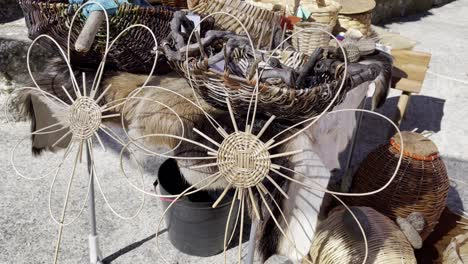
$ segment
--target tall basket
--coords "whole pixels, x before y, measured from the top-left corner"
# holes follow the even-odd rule
[[[294,25],[294,34],[292,38],[292,43],[294,48],[298,51],[309,55],[313,53],[318,47],[324,48],[324,50],[327,50],[330,42],[330,35],[325,32],[331,32],[333,28],[332,25],[320,24],[313,22],[300,22]]]
[[[425,220],[425,226],[421,233],[422,240],[428,237],[436,225],[446,205],[449,188],[449,180],[445,166],[439,155],[437,148],[433,142],[419,134],[411,132],[402,132],[404,151],[402,162],[395,178],[387,188],[375,195],[347,198],[351,205],[368,206],[375,209],[394,220],[398,217],[405,218],[414,212],[422,213]],[[400,155],[401,144],[399,136],[394,136],[389,144],[383,145],[371,152],[361,165],[354,177],[351,192],[356,193],[363,193],[373,191],[383,187],[391,178],[397,165]]]
[[[309,22],[314,22],[322,24],[329,25],[333,28],[337,23],[338,18],[338,14],[341,9],[341,5],[337,2],[333,0],[302,0],[300,5],[311,13],[311,17],[309,18]]]

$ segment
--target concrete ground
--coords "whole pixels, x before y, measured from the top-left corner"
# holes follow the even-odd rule
[[[398,32],[402,35],[420,41],[415,49],[432,53],[431,65],[421,94],[412,98],[406,119],[402,126],[405,130],[433,131],[431,138],[438,146],[445,160],[450,177],[457,180],[468,182],[468,127],[466,115],[468,115],[468,52],[466,47],[468,16],[468,0],[457,0],[445,6],[431,10],[422,16],[414,16],[401,21],[384,25],[387,29]],[[52,177],[33,182],[25,180],[16,175],[9,164],[9,150],[25,135],[29,128],[29,123],[5,124],[0,124],[0,145],[3,150],[0,154],[0,263],[51,263],[56,237],[58,231],[48,212],[48,194]],[[148,198],[140,215],[132,220],[122,220],[113,215],[97,189],[96,205],[98,229],[100,236],[103,255],[108,263],[164,263],[156,250],[155,234],[157,222],[162,213],[161,203],[155,199]],[[106,153],[96,148],[98,171],[104,191],[117,211],[129,215],[137,209],[140,196],[131,189],[120,175],[119,169],[114,165],[118,163],[118,155],[113,152]],[[73,225],[65,227],[59,263],[88,263],[87,236],[89,229],[87,207],[84,212]],[[17,158],[22,170],[27,170],[35,176],[44,175],[56,164],[58,155],[48,154],[39,159],[31,157],[28,140],[19,145]],[[359,137],[356,162],[360,160],[371,147],[381,143],[386,128],[382,121],[366,116],[363,121],[363,129]],[[164,223],[161,234],[161,252],[170,263],[223,263],[223,255],[206,258],[190,257],[176,250],[168,241]],[[76,215],[80,209],[79,198],[83,196],[86,185],[83,167],[80,167],[76,182],[77,189],[73,189],[70,204],[71,214]],[[468,205],[468,188],[461,183],[454,184],[451,194],[451,206],[462,210],[463,204]],[[52,196],[53,214],[58,217],[60,213],[60,198],[66,185],[64,177],[59,177]],[[389,115],[394,111],[397,100],[397,93],[393,93],[381,111]],[[228,263],[236,263],[237,247],[228,251]],[[48,171],[40,172],[46,164]],[[154,167],[155,171],[160,162],[156,161]],[[151,177],[145,178],[149,184]],[[68,162],[66,168],[70,169]]]

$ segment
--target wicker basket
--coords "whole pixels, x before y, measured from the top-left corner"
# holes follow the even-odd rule
[[[261,82],[259,88],[258,106],[264,115],[274,115],[280,120],[287,122],[306,119],[315,116],[324,111],[338,91],[341,83],[341,79],[327,78],[317,86],[301,89],[297,89],[289,87],[283,82],[279,80],[275,83]],[[228,97],[235,112],[239,114],[246,113],[251,102],[252,95],[256,85],[255,77],[251,80],[229,72],[225,72],[212,68],[206,68],[203,63],[197,63],[194,59],[189,65],[191,79],[194,86],[199,95],[207,102],[216,108],[227,109],[226,102],[226,97]],[[308,60],[308,56],[302,53],[290,51],[279,51],[277,58],[286,66],[296,69],[300,67]],[[171,62],[172,68],[189,78],[186,64],[182,62]],[[340,104],[345,98],[347,92],[344,87],[334,105]],[[239,65],[243,62],[233,61],[233,65]]]
[[[164,6],[168,6],[173,7],[177,9],[188,9],[188,1],[186,0],[161,0],[161,2]]]
[[[279,11],[286,15],[287,16],[292,16],[296,15],[297,10],[299,2],[301,1],[297,0],[250,0],[248,2],[256,6],[266,9],[270,10]]]
[[[405,151],[401,166],[396,177],[389,187],[375,195],[351,198],[347,198],[352,205],[367,206],[374,208],[389,217],[395,220],[398,216],[404,218],[415,211],[423,214],[426,224],[421,236],[423,240],[429,236],[438,222],[446,204],[449,187],[449,181],[444,163],[439,157],[437,147],[428,139],[416,133],[410,132],[403,132],[404,144]],[[396,167],[400,154],[400,138],[396,136],[391,139],[391,143],[381,146],[369,154],[358,170],[354,177],[351,192],[360,193],[376,190],[385,185],[390,179]]]
[[[325,0],[323,5],[320,4],[321,1],[315,0],[303,0],[300,5],[312,13],[310,19],[309,17],[309,22],[314,22],[323,24],[331,26],[332,28],[337,24],[338,14],[341,9],[341,5],[337,2],[333,0]]]
[[[268,45],[274,28],[280,27],[280,16],[272,11],[266,10],[239,0],[200,0],[191,10],[196,13],[204,15],[207,15],[211,13],[223,11],[238,17],[245,26],[256,46],[260,39],[262,40],[261,47]],[[220,29],[234,32],[238,34],[245,34],[244,30],[236,20],[229,16],[221,14],[218,14],[214,16],[216,22],[215,26]]]
[[[453,238],[451,242],[445,251],[443,255],[443,264],[464,264],[468,263],[468,233],[466,233]]]
[[[360,31],[365,36],[369,36],[371,33],[371,26],[372,14],[376,4],[374,0],[337,0],[343,7],[340,11],[338,16],[338,20],[337,31],[345,31],[349,29],[356,29]]]
[[[328,218],[320,224],[315,235],[308,258],[310,262],[303,261],[303,264],[308,263],[333,264],[356,263],[362,263],[365,253],[365,245],[360,230],[351,214],[342,207],[339,207],[331,212]],[[393,222],[388,218],[371,208],[365,207],[353,207],[353,212],[358,218],[365,231],[368,243],[369,252],[367,262],[369,264],[415,264],[417,263],[411,246],[405,236]]]
[[[351,15],[343,15],[341,14],[338,16],[339,24],[338,28],[342,28],[341,31],[351,29],[356,29],[360,31],[364,36],[369,36],[371,33],[371,26],[372,12],[368,12],[364,13]]]
[[[66,49],[69,26],[73,16],[78,7],[77,5],[69,5],[67,1],[20,0],[19,3],[24,13],[29,33],[29,37],[33,39],[42,34],[47,34],[56,40],[62,47]],[[132,72],[148,72],[153,64],[155,55],[151,53],[154,47],[154,42],[152,36],[144,29],[140,28],[136,28],[129,31],[126,35],[122,36],[109,53],[106,67]],[[155,7],[145,8],[127,4],[119,6],[116,14],[110,17],[110,42],[122,31],[126,28],[134,24],[141,23],[151,28],[156,35],[158,42],[166,38],[170,33],[170,29],[169,24],[173,16],[173,11],[164,7]],[[101,61],[105,46],[106,36],[105,27],[102,27],[96,36],[96,38],[91,50],[85,54],[80,54],[74,51],[74,45],[71,45],[71,49],[72,63],[77,66],[94,67]],[[85,21],[84,17],[78,15],[71,33],[71,43],[74,44],[80,33]],[[164,58],[160,58],[160,68],[164,62]]]
[[[329,25],[319,24],[312,22],[300,22],[294,25],[294,34],[292,38],[292,43],[295,49],[300,52],[311,55],[319,46],[327,50],[331,39],[330,35],[326,33],[332,31],[333,27]],[[327,32],[324,32],[317,30],[305,30],[303,29],[314,28],[320,29]],[[301,30],[303,30],[302,32],[296,33]]]

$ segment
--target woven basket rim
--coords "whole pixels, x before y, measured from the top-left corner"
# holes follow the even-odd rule
[[[157,6],[141,6],[129,3],[121,3],[118,8],[115,15],[111,16],[113,17],[117,16],[122,13],[132,12],[144,10],[147,11],[161,11],[159,10],[168,11],[173,11],[171,6],[163,6],[165,5]],[[82,4],[72,4],[65,2],[55,2],[51,3],[46,0],[20,0],[19,2],[20,6],[28,5],[29,6],[36,6],[40,8],[47,8],[52,9],[50,8],[58,7],[64,9],[70,8],[70,6],[78,8]]]
[[[216,74],[220,76],[226,77],[230,79],[238,82],[242,82],[246,84],[252,84],[251,82],[256,80],[248,80],[245,78],[234,75],[226,75],[222,72],[212,68],[209,68],[208,71],[209,72]],[[277,87],[278,90],[289,94],[292,95],[309,92],[318,86],[314,86],[314,87],[305,88],[301,89],[297,89],[290,87]],[[259,82],[259,90],[261,90],[266,87],[269,89],[273,89],[273,87],[269,87],[272,85],[269,85],[263,82]],[[199,71],[203,73],[201,74],[206,74],[206,71]],[[337,82],[339,81],[335,80],[329,83]]]

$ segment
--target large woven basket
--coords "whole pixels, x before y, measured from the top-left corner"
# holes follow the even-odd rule
[[[300,121],[317,115],[326,109],[338,91],[341,83],[341,79],[328,78],[323,80],[323,82],[316,86],[302,89],[296,89],[288,86],[280,80],[276,83],[261,82],[259,85],[258,106],[264,115],[274,115],[280,120],[287,122]],[[197,92],[204,100],[216,108],[227,109],[226,98],[229,98],[231,104],[236,113],[242,114],[248,111],[256,84],[255,78],[248,80],[247,78],[232,74],[212,68],[206,68],[202,64],[194,60],[189,63],[190,77]],[[296,69],[306,63],[308,56],[302,53],[290,51],[280,51],[277,57],[284,65]],[[187,64],[180,62],[170,62],[174,69],[189,78],[187,70]],[[344,87],[334,105],[343,102],[347,92]],[[242,62],[234,61],[235,66],[243,63]]]
[[[255,6],[239,0],[200,0],[191,10],[196,13],[206,15],[216,12],[225,12],[235,16],[243,23],[255,44],[256,45],[261,38],[261,48],[269,44],[271,36],[275,29],[279,27],[280,20],[280,16],[272,11]],[[237,34],[246,34],[240,24],[230,16],[220,14],[216,14],[214,17],[216,22],[215,26],[220,29],[234,32]]]
[[[309,21],[323,24],[331,26],[332,28],[337,24],[338,14],[341,9],[341,5],[337,2],[333,0],[301,0],[301,6],[308,10],[311,14]]]
[[[437,148],[430,140],[416,133],[410,132],[403,132],[404,144],[404,155],[401,166],[393,182],[385,189],[376,195],[351,198],[347,199],[352,205],[367,206],[374,208],[385,215],[395,220],[398,217],[406,218],[410,213],[419,212],[423,214],[426,224],[420,235],[423,240],[429,236],[438,222],[446,204],[449,187],[449,181],[444,163],[439,156]],[[396,167],[400,154],[400,138],[396,136],[391,139],[391,143],[381,146],[369,154],[358,170],[354,177],[351,192],[356,193],[362,193],[376,190],[384,186],[390,179]]]
[[[331,212],[328,218],[320,224],[315,235],[308,258],[310,262],[304,261],[302,263],[335,264],[362,263],[365,255],[365,244],[356,222],[349,212],[342,207],[339,207]],[[369,250],[368,255],[367,264],[417,264],[412,247],[401,230],[388,218],[371,208],[365,207],[353,207],[353,212],[359,219],[361,224],[365,230]]]
[[[324,48],[326,51],[330,42],[331,36],[325,32],[331,32],[334,27],[330,25],[320,24],[313,22],[299,22],[294,25],[294,29],[293,33],[295,33],[292,38],[292,43],[294,47],[297,51],[302,52],[306,54],[311,54],[319,47]],[[312,28],[319,29],[324,31],[314,30],[306,30]]]
[[[29,37],[33,39],[42,34],[46,34],[52,37],[65,49],[67,45],[67,40],[70,22],[75,12],[79,7],[76,5],[69,5],[67,1],[25,0],[20,0],[19,3],[24,13],[29,33]],[[135,28],[128,31],[128,33],[122,36],[109,53],[106,67],[132,72],[148,72],[153,64],[155,55],[151,52],[155,45],[151,34],[142,28]],[[170,33],[170,29],[169,24],[173,16],[173,11],[165,7],[150,7],[146,8],[128,4],[124,4],[119,6],[116,14],[110,17],[110,42],[126,28],[137,23],[144,24],[153,30],[159,42],[166,38]],[[79,66],[92,67],[98,65],[102,58],[105,47],[106,34],[104,25],[100,30],[97,35],[91,50],[85,54],[79,54],[74,49],[74,44],[80,33],[85,21],[84,16],[78,16],[73,27],[71,35],[71,49],[72,63]],[[164,63],[162,56],[160,62]]]

